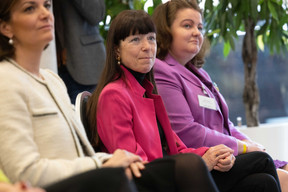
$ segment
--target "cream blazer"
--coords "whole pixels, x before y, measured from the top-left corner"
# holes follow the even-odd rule
[[[75,113],[74,108],[71,104],[64,84],[58,76],[51,71],[41,69],[40,73],[45,80],[39,79],[21,67],[12,60],[0,62],[0,167],[11,181],[14,182],[21,180],[29,181],[33,186],[44,186],[76,174],[82,172],[100,167],[104,161],[112,156],[105,153],[99,153],[95,154],[92,147],[89,143],[82,125],[78,120]]]

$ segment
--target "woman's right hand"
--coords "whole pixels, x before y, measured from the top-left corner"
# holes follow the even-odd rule
[[[234,150],[222,144],[211,147],[210,147],[202,157],[209,171],[214,170],[212,169],[216,168],[216,170],[223,171],[227,171],[227,167],[224,169],[223,170],[219,169],[219,165],[223,164],[224,161],[226,163],[224,164],[229,164],[230,168],[233,166],[235,158],[233,155]],[[218,160],[222,159],[221,160],[221,161]],[[233,157],[230,156],[232,155]],[[217,165],[218,163],[218,167]],[[231,165],[232,163],[232,166]]]
[[[118,149],[112,154],[114,155],[101,166],[104,167],[124,167],[126,171],[126,174],[131,180],[132,176],[132,172],[135,177],[141,177],[141,175],[140,171],[144,169],[145,167],[145,165],[144,164],[148,162],[143,162],[141,157],[125,150]]]
[[[243,152],[244,147],[243,146],[245,143],[246,147],[246,152],[249,153],[247,152],[260,151],[265,152],[266,150],[264,146],[253,141],[249,140],[239,140],[237,141],[238,147],[238,154],[242,154]]]
[[[250,140],[243,140],[247,145],[247,152],[258,151],[260,151],[265,152],[266,150],[264,146],[254,141]]]

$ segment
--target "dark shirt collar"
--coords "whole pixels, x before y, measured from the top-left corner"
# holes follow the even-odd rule
[[[146,74],[144,73],[137,72],[129,68],[124,65],[123,65],[136,79],[142,86],[143,81],[145,78]]]

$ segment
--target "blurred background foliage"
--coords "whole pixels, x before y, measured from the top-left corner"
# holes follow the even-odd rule
[[[258,113],[258,106],[260,109],[260,122],[266,121],[265,119],[278,116],[287,116],[288,112],[288,81],[287,77],[288,67],[288,62],[286,58],[288,46],[288,0],[196,0],[200,3],[205,4],[203,8],[206,34],[212,44],[211,49],[211,54],[207,57],[205,66],[214,80],[218,81],[222,88],[222,93],[226,99],[231,110],[230,115],[233,121],[239,114],[245,122],[251,126],[256,126],[259,124]],[[111,22],[117,14],[124,10],[128,9],[145,10],[151,15],[156,7],[163,2],[161,0],[105,0],[106,8],[106,14],[104,19],[100,24],[100,32],[105,40]],[[240,88],[248,85],[253,85],[255,90],[250,93],[257,96],[260,91],[261,99],[260,105],[256,102],[256,108],[255,121],[247,120],[252,123],[247,123],[244,113],[250,117],[251,114],[246,112],[249,106],[244,109],[243,100],[240,98],[244,91]],[[253,78],[247,78],[246,71],[250,70],[253,65]],[[245,34],[250,34],[251,39],[244,44]],[[250,61],[242,61],[246,58],[255,58]],[[248,46],[253,42],[253,49]],[[246,79],[252,79],[248,84]],[[272,95],[279,97],[272,99]],[[259,90],[257,88],[259,79]],[[274,75],[270,71],[275,71]],[[283,53],[278,55],[275,53]],[[270,104],[267,108],[267,103]]]
[[[106,14],[104,19],[103,22],[100,23],[100,32],[103,38],[106,39],[107,33],[108,30],[111,22],[115,17],[116,15],[122,11],[127,9],[144,10],[144,8],[144,7],[148,0],[105,0],[106,8]],[[151,6],[145,7],[147,10],[144,11],[147,11],[151,16],[153,12],[155,7],[163,2],[160,0],[152,0]]]
[[[288,49],[288,34],[287,30],[288,16],[288,10],[286,2],[282,0],[221,0],[219,4],[214,4],[215,0],[206,0],[204,9],[205,29],[210,40],[214,45],[224,40],[224,53],[227,57],[231,49],[235,51],[235,40],[238,40],[241,32],[243,37],[242,51],[242,59],[244,67],[244,79],[245,81],[242,98],[245,106],[247,127],[259,126],[259,113],[260,97],[257,79],[258,75],[257,65],[258,61],[258,50],[260,49],[264,52],[264,47],[268,47],[271,54],[278,53],[286,53]]]

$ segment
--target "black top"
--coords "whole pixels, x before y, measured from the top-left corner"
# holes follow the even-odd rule
[[[158,129],[161,141],[162,149],[163,156],[164,156],[168,155],[167,151],[168,147],[166,146],[168,146],[166,140],[164,132],[160,123],[157,118],[157,121]],[[147,74],[137,72],[123,65],[136,79],[140,84],[142,87],[142,83],[146,75]],[[144,96],[145,98],[145,95]]]

